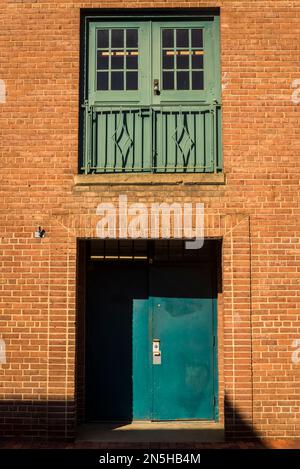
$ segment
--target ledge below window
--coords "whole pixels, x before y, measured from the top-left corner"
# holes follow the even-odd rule
[[[225,173],[212,173],[190,174],[152,174],[130,173],[112,174],[104,173],[102,174],[90,174],[88,175],[82,174],[74,176],[74,181],[75,187],[79,186],[124,185],[225,185]]]

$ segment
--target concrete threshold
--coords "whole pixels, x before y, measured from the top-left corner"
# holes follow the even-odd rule
[[[84,424],[78,428],[77,442],[119,443],[190,443],[188,444],[203,442],[220,442],[224,441],[224,427],[221,423],[198,421],[181,421],[163,422],[141,421],[127,423],[96,423]]]

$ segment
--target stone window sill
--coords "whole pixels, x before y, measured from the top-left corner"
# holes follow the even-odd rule
[[[92,174],[88,175],[82,174],[74,176],[74,183],[75,187],[85,186],[130,185],[224,185],[226,181],[225,174],[221,173],[183,174],[147,174],[133,173],[111,174],[105,173],[103,174]]]

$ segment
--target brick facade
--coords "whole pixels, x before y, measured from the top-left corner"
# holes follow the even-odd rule
[[[76,422],[76,385],[75,381],[77,274],[78,239],[95,237],[96,207],[101,201],[116,201],[119,195],[126,193],[130,202],[205,202],[205,237],[222,239],[222,291],[219,296],[219,357],[220,417],[229,436],[297,438],[300,433],[300,362],[297,358],[297,338],[300,345],[299,274],[299,207],[300,97],[295,80],[300,80],[299,64],[300,0],[244,0],[145,2],[97,1],[2,0],[0,7],[0,79],[6,95],[1,94],[0,107],[1,170],[0,259],[0,338],[6,343],[6,363],[0,364],[0,435],[73,438]],[[105,185],[76,185],[74,181],[78,168],[79,59],[80,51],[80,8],[153,8],[166,6],[171,8],[221,7],[221,41],[223,145],[225,184],[174,182],[171,186],[163,181],[156,186],[122,181]],[[39,225],[46,230],[46,238],[36,240],[32,235]]]

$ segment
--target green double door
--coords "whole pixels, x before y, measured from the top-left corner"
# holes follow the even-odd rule
[[[216,340],[216,302],[214,288],[214,273],[210,265],[164,264],[153,265],[133,263],[93,263],[88,275],[86,339],[86,414],[88,421],[102,421],[204,419],[213,420],[217,417]]]
[[[173,172],[212,172],[221,170],[220,107],[219,22],[217,16],[209,19],[196,20],[177,18],[161,21],[142,21],[133,19],[129,21],[93,21],[89,22],[88,53],[86,60],[86,74],[84,112],[84,164],[82,168],[86,173],[147,172],[158,173]]]

